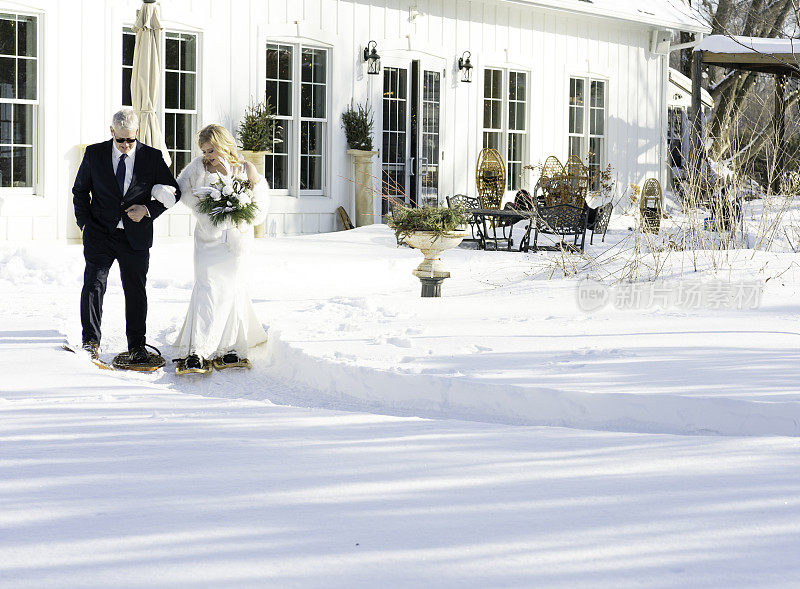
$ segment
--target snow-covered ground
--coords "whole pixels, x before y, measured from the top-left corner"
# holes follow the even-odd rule
[[[591,263],[575,258],[562,265],[557,254],[489,252],[458,248],[443,257],[454,276],[444,283],[442,299],[422,299],[411,271],[421,259],[417,251],[397,247],[389,229],[377,226],[333,234],[257,241],[251,257],[251,294],[270,341],[252,352],[253,370],[180,378],[170,371],[145,374],[100,371],[79,357],[59,351],[61,341],[81,339],[77,308],[83,265],[80,245],[0,244],[0,354],[0,587],[346,586],[783,587],[800,585],[800,367],[796,254],[739,251],[698,256],[673,251],[648,289],[700,284],[707,295],[718,284],[759,286],[758,308],[726,308],[710,299],[699,305],[615,305],[625,286],[604,280],[610,303],[592,313],[581,310],[576,296],[600,265],[623,273],[631,218],[617,214],[606,242],[589,247]],[[148,339],[171,358],[170,338],[181,325],[192,284],[191,244],[159,244],[151,251]],[[108,360],[124,346],[123,301],[118,276],[112,271],[104,312],[103,356]],[[701,272],[679,274],[697,262]],[[565,278],[564,268],[585,269]]]

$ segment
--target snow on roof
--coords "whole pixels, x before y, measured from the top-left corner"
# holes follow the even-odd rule
[[[772,55],[800,55],[800,39],[761,38],[737,36],[711,35],[702,40],[694,49],[694,51],[705,51],[711,53],[737,54],[746,53],[756,53]]]
[[[672,85],[670,89],[670,106],[689,106],[691,103],[692,87],[692,80],[674,68],[669,68],[669,81]],[[702,104],[710,108],[714,107],[714,102],[709,92],[705,89],[701,89],[701,100]],[[680,98],[676,95],[680,94]]]
[[[710,27],[697,12],[685,4],[683,0],[648,0],[644,2],[639,2],[635,0],[511,0],[519,3],[624,20],[676,30],[702,32],[710,32]]]

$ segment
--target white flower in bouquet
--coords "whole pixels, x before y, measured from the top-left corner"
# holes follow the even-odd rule
[[[200,200],[198,207],[199,211],[209,216],[214,225],[221,228],[227,228],[237,226],[242,223],[250,223],[255,219],[258,208],[252,197],[252,186],[248,179],[240,177],[234,175],[231,183],[227,184],[220,179],[212,183],[210,187],[204,187],[195,191]]]

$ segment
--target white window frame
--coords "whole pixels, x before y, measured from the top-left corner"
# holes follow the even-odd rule
[[[42,49],[43,45],[42,34],[42,14],[12,9],[4,10],[0,8],[0,12],[18,17],[31,17],[36,19],[36,58],[12,56],[3,56],[18,59],[34,59],[37,65],[36,70],[36,99],[11,99],[7,98],[1,99],[4,104],[27,104],[33,106],[33,120],[31,124],[33,144],[3,144],[12,147],[17,146],[24,147],[32,147],[31,151],[33,160],[31,173],[32,185],[23,187],[0,187],[0,194],[8,196],[34,196],[38,194],[41,181],[39,176],[41,168],[42,148],[40,137],[42,137],[40,107],[42,100]]]
[[[202,53],[200,49],[202,45],[202,37],[200,32],[193,30],[187,30],[177,27],[164,27],[159,39],[159,47],[163,66],[161,72],[161,89],[159,96],[158,114],[162,132],[166,144],[166,113],[188,114],[192,115],[192,129],[191,133],[192,139],[190,151],[191,155],[195,156],[199,154],[199,149],[194,140],[198,131],[198,123],[201,111],[201,97]],[[166,35],[171,34],[177,34],[194,35],[196,40],[195,45],[196,49],[195,64],[195,110],[179,109],[167,109],[166,104],[166,75],[167,71],[165,58],[166,44]],[[120,47],[120,72],[127,68],[132,70],[132,66],[122,65],[123,58],[124,42]],[[122,35],[131,34],[132,25],[122,25]],[[123,76],[118,89],[122,93]],[[123,104],[122,94],[120,94],[119,104]],[[168,151],[171,155],[175,150],[168,147]],[[182,171],[175,169],[176,176]]]
[[[167,114],[186,114],[191,116],[191,123],[189,151],[189,162],[194,154],[200,154],[195,140],[198,130],[198,124],[199,116],[201,64],[200,57],[201,38],[199,33],[172,28],[165,28],[160,39],[163,62],[160,97],[161,107],[160,119],[165,142],[166,144],[166,122]],[[195,78],[194,91],[194,109],[166,108],[166,77],[167,71],[174,72],[184,72],[188,70],[167,70],[166,63],[166,40],[168,34],[191,35],[195,37],[195,67],[194,74]],[[167,146],[171,159],[173,153],[177,151],[187,151],[173,149]],[[175,168],[174,173],[176,177],[182,170]]]
[[[590,182],[594,181],[588,157],[591,139],[601,139],[603,143],[602,151],[599,155],[599,163],[597,167],[598,172],[605,170],[608,161],[607,157],[608,149],[609,78],[602,76],[583,74],[569,74],[567,78],[567,120],[566,124],[567,138],[565,153],[570,154],[570,138],[579,137],[583,140],[580,156],[581,160],[586,162],[590,173]],[[584,100],[582,121],[583,125],[583,133],[571,133],[569,129],[570,112],[573,108],[569,101],[571,97],[571,80],[582,80],[584,84]],[[591,86],[593,82],[603,82],[603,135],[591,134],[590,116],[593,110],[602,110],[591,105]]]
[[[273,189],[272,193],[277,196],[305,197],[310,196],[326,197],[330,195],[330,169],[331,105],[331,88],[333,77],[333,52],[332,47],[305,39],[267,38],[260,44],[259,51],[263,56],[264,67],[259,66],[258,84],[260,97],[266,98],[266,54],[268,46],[273,45],[292,47],[291,82],[291,116],[276,116],[276,118],[291,122],[291,138],[283,137],[282,141],[289,141],[287,173],[289,177],[286,189]],[[301,112],[302,78],[302,53],[304,49],[325,51],[326,61],[325,96],[325,117],[319,118],[303,117]],[[301,157],[301,132],[303,122],[318,122],[324,125],[323,137],[321,142],[322,152],[320,159],[322,167],[320,174],[322,184],[319,189],[300,189]]]
[[[480,147],[484,148],[484,133],[500,133],[500,146],[499,151],[506,165],[506,183],[505,192],[522,188],[523,176],[521,169],[527,159],[529,154],[531,110],[531,72],[509,64],[501,65],[494,65],[490,63],[481,66],[481,75],[479,96],[480,102],[479,110],[480,116]],[[485,81],[487,70],[493,70],[502,72],[500,93],[501,123],[501,129],[484,127],[483,112],[486,99],[485,94]],[[511,73],[525,75],[525,95],[523,101],[517,100],[512,102],[523,102],[525,106],[524,130],[510,130],[509,125],[509,113],[511,101],[509,94]],[[520,164],[520,174],[516,180],[517,186],[512,188],[512,180],[510,171],[511,163],[508,159],[509,137],[513,134],[521,136],[522,147],[521,162],[513,161]]]

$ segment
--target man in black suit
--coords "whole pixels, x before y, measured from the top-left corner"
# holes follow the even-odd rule
[[[147,365],[155,357],[145,349],[147,303],[146,292],[146,277],[149,265],[149,250],[153,241],[153,221],[180,197],[177,184],[160,151],[137,141],[138,118],[132,110],[124,109],[114,114],[111,127],[112,140],[87,147],[72,190],[77,224],[82,229],[85,263],[84,283],[80,303],[83,347],[93,358],[97,359],[101,333],[102,304],[109,270],[114,261],[118,260],[125,299],[126,331],[130,365]]]

